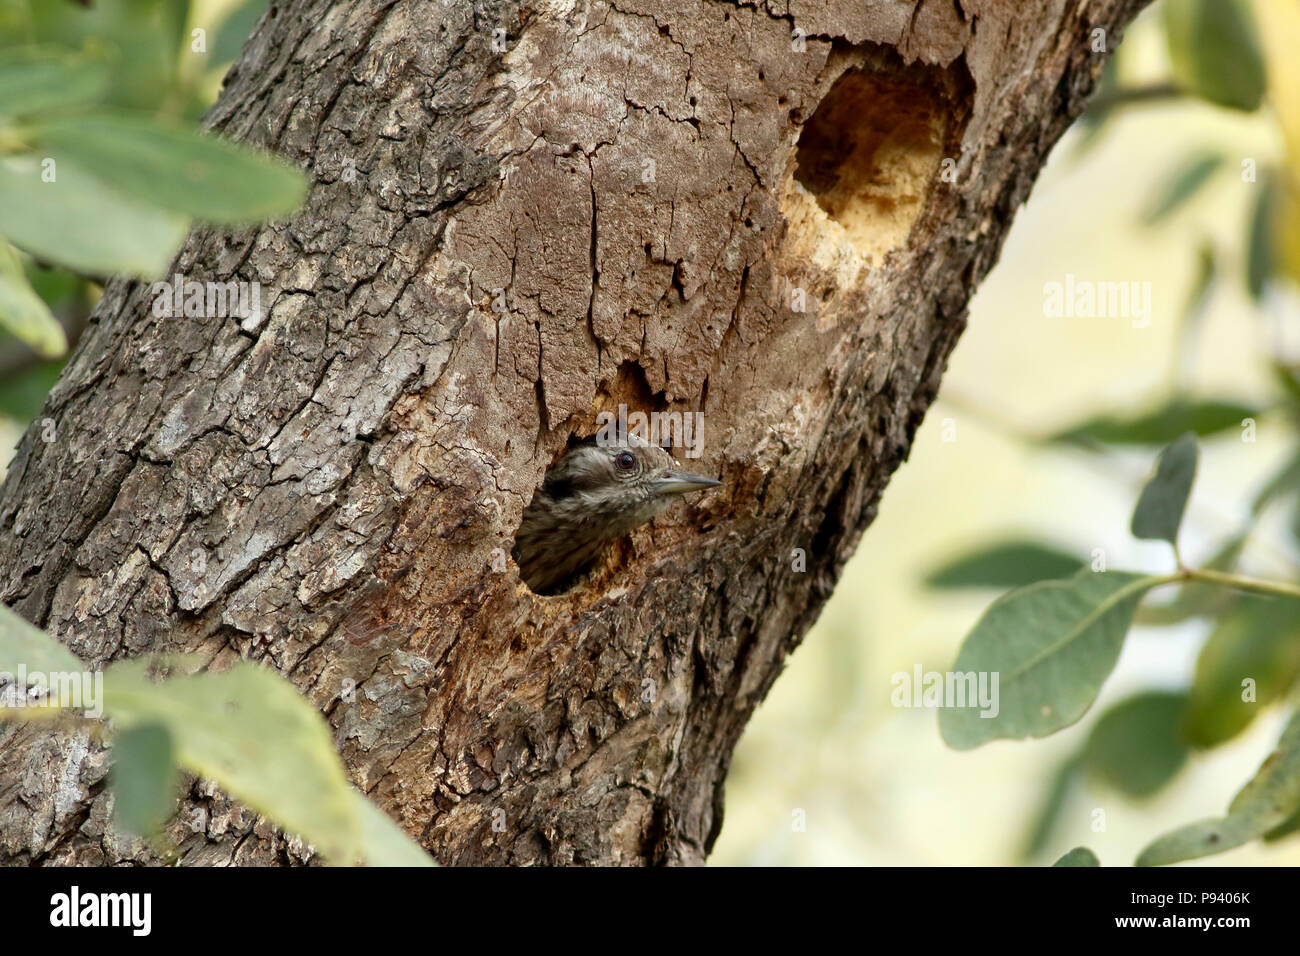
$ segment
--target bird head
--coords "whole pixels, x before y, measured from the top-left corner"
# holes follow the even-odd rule
[[[625,535],[656,516],[684,493],[721,485],[717,480],[679,469],[669,452],[657,446],[629,435],[626,441],[616,444],[584,443],[573,448],[551,467],[527,508],[516,536],[515,556],[525,580],[534,590],[545,594],[591,562],[605,542]]]
[[[682,470],[667,451],[651,443],[635,440],[630,435],[626,443],[606,445],[584,444],[569,451],[547,474],[542,488],[556,504],[567,502],[609,530],[605,537],[618,536],[649,520],[669,506],[680,494],[721,485],[717,480]]]

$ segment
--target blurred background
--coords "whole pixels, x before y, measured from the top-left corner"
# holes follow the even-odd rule
[[[1182,531],[1185,560],[1280,580],[1300,580],[1300,302],[1295,285],[1300,272],[1300,4],[1293,0],[1159,0],[1132,26],[1087,115],[1061,142],[1010,233],[1000,261],[979,292],[940,393],[833,598],[750,725],[734,758],[714,864],[1005,864],[1050,862],[1075,845],[1089,845],[1106,865],[1127,865],[1157,834],[1220,813],[1273,747],[1291,707],[1300,666],[1300,614],[1290,602],[1159,594],[1149,599],[1101,698],[1080,723],[1044,740],[993,743],[961,754],[942,744],[935,710],[891,706],[894,674],[949,670],[964,636],[1001,590],[1091,561],[1100,548],[1109,567],[1163,573],[1173,566],[1166,546],[1135,541],[1127,531],[1134,502],[1159,448],[1190,427],[1202,436],[1201,469]],[[196,124],[267,0],[98,0],[86,10],[54,0],[0,0],[0,37],[6,45],[54,44],[111,69],[108,103],[172,124]],[[7,458],[63,366],[52,335],[28,328],[25,341],[0,331],[0,454]],[[1149,323],[1122,317],[1055,317],[1044,308],[1046,284],[1080,281],[1150,283]],[[74,345],[100,292],[99,282],[15,250],[23,277],[48,312]],[[1300,838],[1246,846],[1202,864],[1300,864]],[[24,294],[0,258],[0,308]],[[1238,685],[1241,673],[1258,677],[1259,701],[1243,708]],[[0,153],[13,152],[0,121]]]
[[[1231,108],[1166,88],[1175,74],[1163,0],[1135,22],[1087,117],[1063,138],[1011,231],[1000,260],[976,296],[939,396],[827,608],[748,727],[728,775],[725,822],[711,863],[922,865],[1050,863],[1072,847],[1086,844],[1105,865],[1129,865],[1151,839],[1184,823],[1220,815],[1274,746],[1291,708],[1300,639],[1296,609],[1281,601],[1259,622],[1258,601],[1232,602],[1209,616],[1144,614],[1153,626],[1135,627],[1100,698],[1079,724],[1041,740],[999,741],[962,753],[941,742],[935,710],[891,706],[894,673],[951,669],[962,639],[1000,589],[957,586],[959,579],[1006,576],[990,547],[1006,541],[1048,545],[1083,562],[1103,548],[1108,567],[1162,573],[1174,566],[1167,545],[1133,540],[1128,528],[1135,501],[1160,446],[1191,426],[1202,433],[1200,470],[1183,525],[1183,559],[1203,563],[1250,528],[1237,565],[1243,573],[1293,582],[1300,573],[1295,507],[1297,423],[1293,372],[1300,359],[1300,307],[1286,241],[1300,233],[1286,177],[1300,169],[1300,3],[1280,0],[1251,4],[1267,66],[1267,92],[1259,109]],[[1145,329],[1126,318],[1053,318],[1044,315],[1044,285],[1075,280],[1151,283],[1152,315]],[[1272,706],[1260,695],[1255,718],[1234,733],[1240,701],[1213,700],[1214,663],[1226,657],[1274,688]],[[1300,838],[1253,844],[1191,865],[1300,864]],[[1103,731],[1093,734],[1100,716],[1137,696]],[[1252,514],[1255,498],[1274,478],[1277,494]],[[1186,702],[1195,683],[1197,726],[1190,728]],[[1255,420],[1254,441],[1243,440],[1245,416]],[[1197,661],[1212,634],[1216,637],[1198,676]]]
[[[162,131],[192,129],[215,100],[223,78],[267,6],[267,0],[9,0],[0,0],[0,65],[26,66],[29,89],[0,81],[1,107],[29,101],[32,112],[8,114],[0,108],[0,172],[15,168],[29,154],[24,140],[34,121],[76,114],[82,92],[100,116],[107,109],[154,120]],[[159,261],[165,268],[188,227],[185,208],[168,205],[165,198],[122,196],[122,182],[97,182],[76,196],[86,225],[82,234],[58,233],[60,208],[47,218],[51,237],[31,234],[40,225],[18,211],[31,202],[31,186],[0,175],[0,455],[6,463],[19,436],[39,410],[66,359],[56,333],[43,327],[50,317],[60,325],[69,344],[74,346],[101,291],[101,283],[89,277],[123,271],[160,279]],[[14,242],[27,282],[48,308],[48,316],[24,307],[26,290],[16,286],[4,268],[5,237]],[[60,267],[56,259],[67,253],[83,267],[76,272]],[[39,259],[25,253],[43,238],[49,250]],[[77,155],[58,163],[65,173],[75,171]],[[241,168],[240,173],[253,179],[263,170]],[[262,218],[266,210],[256,209],[241,219]],[[62,150],[46,146],[39,155],[60,155]],[[42,53],[23,64],[24,50]]]

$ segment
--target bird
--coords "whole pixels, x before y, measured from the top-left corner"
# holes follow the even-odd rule
[[[680,470],[667,450],[629,434],[619,443],[584,442],[574,446],[552,465],[525,511],[516,535],[513,556],[528,587],[538,594],[556,594],[567,581],[593,561],[606,543],[625,536],[666,509],[682,494],[722,485],[715,479]]]

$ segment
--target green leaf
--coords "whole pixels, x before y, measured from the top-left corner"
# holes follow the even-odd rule
[[[1054,863],[1053,867],[1099,867],[1100,863],[1095,854],[1089,849],[1085,847],[1076,847],[1068,852]]]
[[[1083,749],[1084,761],[1089,771],[1125,795],[1138,799],[1150,797],[1164,787],[1179,771],[1187,759],[1188,749],[1180,735],[1180,724],[1187,702],[1186,694],[1160,691],[1148,691],[1131,696],[1113,705],[1098,718]]]
[[[61,361],[38,363],[13,373],[0,380],[0,414],[22,425],[30,423],[41,410],[65,363]]]
[[[1200,151],[1184,159],[1166,179],[1164,187],[1154,195],[1141,214],[1143,224],[1149,226],[1157,224],[1175,211],[1188,200],[1204,185],[1223,162],[1225,157],[1221,152]]]
[[[60,160],[54,168],[55,182],[42,182],[41,168],[34,156],[0,158],[0,233],[33,255],[91,275],[121,273],[141,277],[162,275],[188,231],[188,220],[121,193],[70,161]]]
[[[1179,381],[1189,379],[1194,369],[1194,349],[1203,318],[1208,308],[1218,269],[1217,256],[1213,242],[1204,238],[1197,248],[1197,271],[1181,312],[1178,328]]]
[[[1074,723],[1088,710],[1116,662],[1138,602],[1150,588],[1166,580],[1124,572],[1093,572],[1085,568],[1067,581],[1042,582],[1009,593],[991,605],[965,640],[954,667],[954,672],[998,674],[998,713],[983,718],[979,707],[946,707],[940,711],[940,730],[945,742],[956,750],[970,749],[997,738],[1042,737]]]
[[[61,267],[39,265],[29,259],[25,264],[28,281],[37,294],[57,313],[63,310],[70,312],[79,311],[89,313],[97,296],[92,297],[89,281]]]
[[[173,814],[176,804],[177,773],[174,761],[171,736],[165,726],[157,723],[143,723],[115,735],[112,748],[113,767],[111,776],[115,821],[119,829],[130,835],[147,836],[157,832]]]
[[[1198,656],[1183,727],[1184,735],[1193,746],[1210,747],[1225,742],[1244,730],[1262,709],[1285,695],[1300,674],[1300,601],[1286,598],[1242,597],[1218,621]]]
[[[1292,453],[1256,494],[1251,505],[1251,514],[1258,517],[1278,496],[1289,495],[1300,489],[1300,448],[1296,448]]]
[[[1032,825],[1027,829],[1024,843],[1018,855],[1021,861],[1033,860],[1047,846],[1056,828],[1061,815],[1077,780],[1079,766],[1078,759],[1074,755],[1058,767],[1050,779],[1050,783],[1034,817]]]
[[[1029,540],[1013,539],[982,547],[954,559],[932,570],[924,580],[928,586],[941,589],[984,588],[1004,590],[1027,585],[1041,580],[1072,576],[1084,562],[1079,558],[1052,545]]]
[[[372,865],[399,866],[434,865],[427,853],[349,783],[324,719],[288,681],[268,670],[243,660],[221,673],[188,673],[160,681],[153,679],[156,669],[193,666],[188,658],[142,658],[112,664],[104,674],[104,696],[99,703],[115,725],[113,783],[117,821],[130,832],[145,834],[155,829],[174,807],[176,764],[219,784],[230,794],[315,846],[328,860],[343,863],[363,860]],[[26,674],[28,686],[46,685],[45,674],[86,674],[86,667],[58,642],[0,604],[0,675]],[[25,716],[22,709],[0,710],[0,715]]]
[[[358,791],[353,790],[354,809],[360,821],[361,831],[362,858],[368,866],[428,867],[436,865],[431,856],[426,852],[373,803]]]
[[[1178,439],[1161,452],[1158,458],[1155,473],[1143,489],[1133,515],[1131,530],[1135,537],[1145,540],[1164,540],[1175,546],[1178,532],[1195,477],[1198,453],[1195,434],[1189,433]]]
[[[119,105],[151,110],[158,108],[175,95],[180,82],[177,67],[189,5],[188,0],[95,0],[86,3],[34,1],[28,4],[34,22],[30,37],[40,43],[101,51],[112,72],[108,101]]]
[[[1277,177],[1271,174],[1264,174],[1257,179],[1256,194],[1247,230],[1245,263],[1246,267],[1245,277],[1247,290],[1255,304],[1262,301],[1266,284],[1276,270],[1278,258],[1275,243],[1273,216],[1281,198]]]
[[[1300,366],[1293,365],[1274,359],[1270,363],[1270,369],[1274,380],[1284,392],[1288,401],[1294,405],[1300,406]]]
[[[1273,843],[1285,838],[1300,830],[1300,808],[1296,813],[1281,824],[1265,833],[1260,839],[1265,843]]]
[[[1287,824],[1300,805],[1300,713],[1293,715],[1282,734],[1278,746],[1233,800],[1225,817],[1198,822],[1180,828],[1158,838],[1142,851],[1135,864],[1141,866],[1162,865],[1211,855],[1234,848]]]
[[[230,63],[239,57],[254,28],[267,9],[269,0],[246,0],[242,4],[230,13],[222,23],[210,52],[213,63]]]
[[[0,674],[14,675],[24,669],[28,674],[81,673],[86,671],[85,665],[55,639],[29,623],[7,607],[0,605]]]
[[[326,859],[344,864],[358,859],[361,846],[361,827],[352,788],[334,748],[331,732],[321,715],[285,679],[263,667],[242,660],[225,672],[185,674],[157,682],[150,678],[150,660],[131,660],[110,665],[104,676],[105,711],[124,729],[152,722],[166,727],[174,741],[177,763],[219,784],[225,791],[314,845]]]
[[[109,75],[106,66],[55,48],[27,47],[0,52],[0,117],[20,117],[37,115],[69,107],[87,105],[101,98],[108,89]]]
[[[35,127],[35,141],[57,158],[65,157],[95,171],[101,179],[148,203],[214,223],[244,223],[258,221],[294,211],[307,191],[303,173],[276,158],[209,135],[148,118],[120,114],[98,113],[90,115],[57,119]]]
[[[1211,103],[1233,109],[1253,112],[1261,105],[1266,87],[1266,74],[1262,51],[1254,20],[1247,3],[1242,0],[1165,0],[1163,6],[1165,37],[1173,73],[1180,85]]]
[[[61,357],[67,351],[67,341],[65,332],[44,301],[38,296],[29,283],[17,253],[7,242],[0,240],[0,326],[30,346],[39,354],[48,358]]]
[[[1203,437],[1240,427],[1241,420],[1261,414],[1257,408],[1226,400],[1207,400],[1193,401],[1177,399],[1163,406],[1133,417],[1105,415],[1098,416],[1049,436],[1046,440],[1053,442],[1097,443],[1125,445],[1165,445],[1189,431]]]

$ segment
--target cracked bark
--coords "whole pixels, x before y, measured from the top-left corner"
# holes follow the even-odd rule
[[[154,319],[147,285],[114,280],[40,418],[57,423],[53,442],[27,433],[0,492],[4,600],[93,664],[161,649],[262,660],[289,676],[328,717],[354,780],[446,863],[693,863],[703,861],[722,823],[722,782],[744,724],[827,598],[934,394],[967,307],[1049,150],[1082,106],[1102,66],[1093,30],[1112,48],[1143,0],[854,0],[739,6],[708,0],[533,7],[514,2],[273,0],[209,119],[216,130],[275,150],[308,169],[314,185],[304,210],[286,221],[236,233],[196,229],[173,269],[192,279],[260,281],[266,318],[247,330],[232,319]],[[646,410],[704,411],[704,469],[726,483],[613,547],[587,586],[555,598],[532,596],[502,557],[540,476],[569,438],[621,402]],[[10,863],[152,862],[153,857],[107,828],[106,754],[84,736],[0,724],[0,851]],[[205,785],[194,784],[173,830],[186,863],[289,862],[311,853]]]

